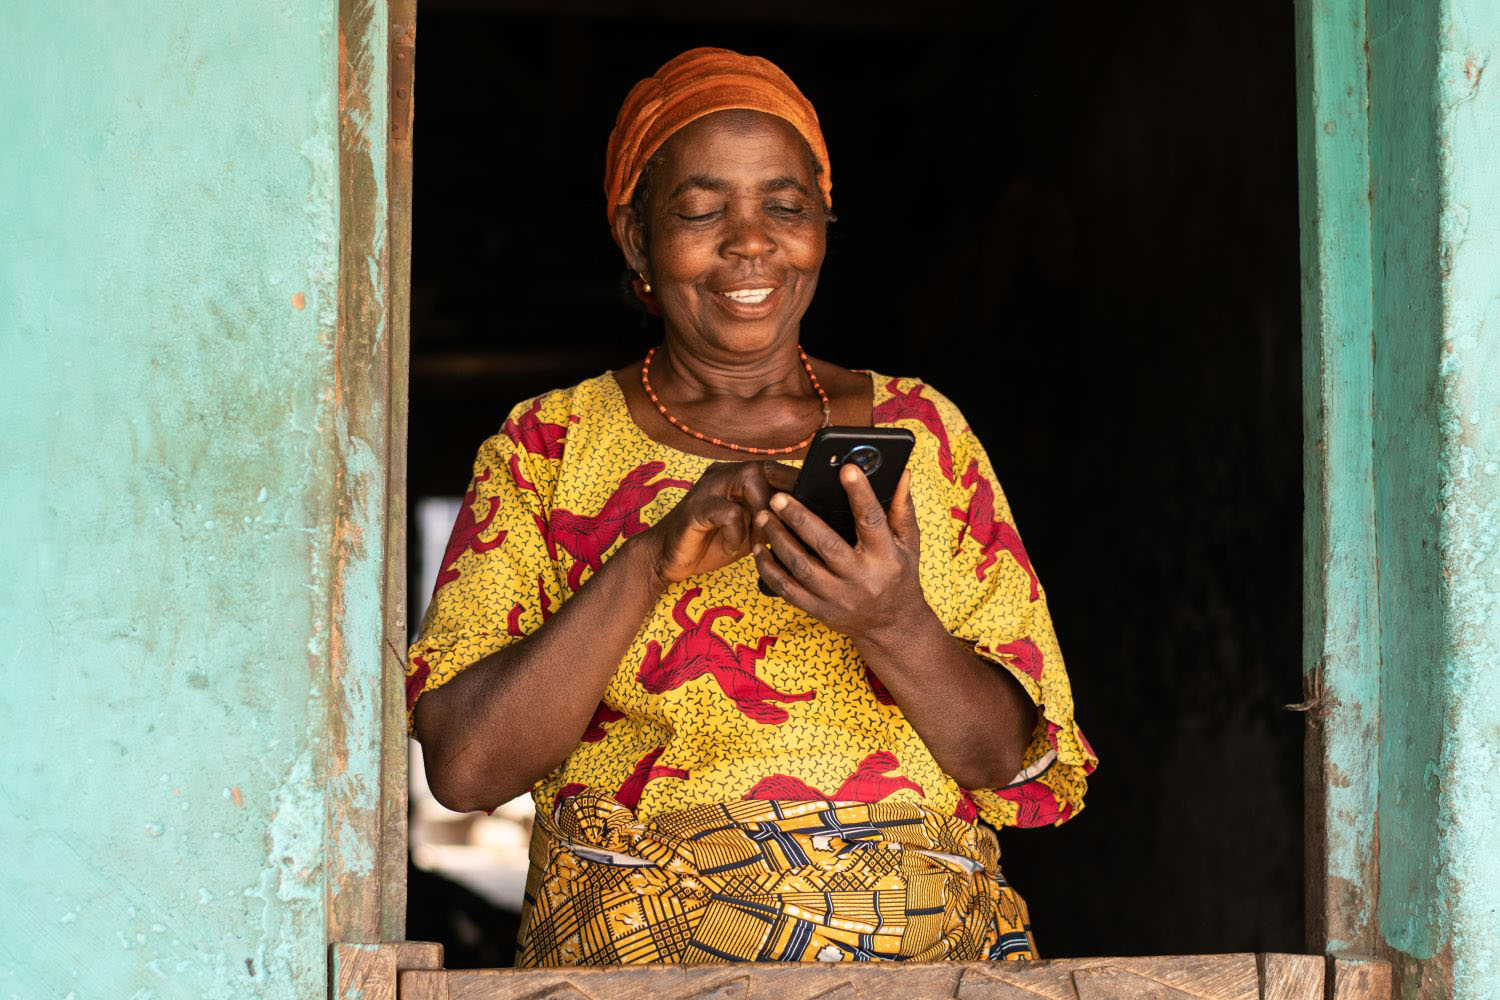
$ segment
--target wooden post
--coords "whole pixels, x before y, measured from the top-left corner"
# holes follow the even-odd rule
[[[382,724],[380,789],[382,808],[379,874],[381,884],[380,938],[395,941],[405,937],[408,791],[404,658],[407,631],[407,450],[410,340],[410,283],[416,17],[416,0],[388,0],[389,40],[389,142],[387,164],[389,275],[386,490],[383,654],[381,660]]]
[[[1304,415],[1304,701],[1298,706],[1308,721],[1305,755],[1305,867],[1308,950],[1375,950],[1376,809],[1379,769],[1380,672],[1373,469],[1373,321],[1366,31],[1363,2],[1301,0],[1296,4],[1297,112],[1301,224]]]
[[[400,973],[408,969],[441,970],[443,957],[442,945],[436,943],[403,941],[383,944],[339,943],[330,946],[330,1000],[397,1000]]]

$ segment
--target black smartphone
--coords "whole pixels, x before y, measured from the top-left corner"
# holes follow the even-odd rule
[[[844,464],[853,464],[864,472],[878,501],[887,511],[915,443],[913,432],[902,428],[841,426],[831,426],[820,429],[811,443],[792,492],[793,497],[822,519],[852,546],[857,542],[855,519],[839,474]],[[762,579],[758,588],[770,597],[770,592]]]

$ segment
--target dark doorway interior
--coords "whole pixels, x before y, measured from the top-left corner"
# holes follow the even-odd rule
[[[1060,828],[1003,834],[1007,872],[1028,899],[1045,956],[1302,949],[1301,718],[1281,708],[1300,699],[1300,397],[1292,7],[1133,0],[1084,11],[1068,5],[782,2],[745,9],[662,0],[654,3],[422,1],[416,154],[410,481],[411,497],[462,492],[474,450],[517,400],[639,358],[649,343],[616,291],[621,262],[605,228],[601,187],[604,142],[628,86],[682,49],[708,43],[768,56],[788,71],[819,109],[832,154],[836,223],[820,292],[804,326],[808,350],[843,364],[923,377],[955,399],[986,442],[1050,599],[1085,728],[1103,758],[1082,816]],[[422,881],[411,886],[412,929],[441,924],[444,897]],[[1002,426],[1018,444],[996,449]],[[450,965],[469,954],[450,943]]]

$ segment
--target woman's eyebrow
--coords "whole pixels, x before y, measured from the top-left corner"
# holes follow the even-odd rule
[[[674,198],[690,190],[699,189],[719,193],[728,193],[734,187],[728,180],[704,174],[693,174],[683,179],[671,192],[668,197]],[[762,193],[771,193],[784,190],[794,190],[804,195],[810,194],[808,188],[793,176],[785,175],[764,182],[761,186]]]
[[[721,193],[729,191],[731,186],[727,180],[704,174],[695,174],[687,177],[672,190],[669,197],[674,198],[691,189],[701,189]]]
[[[762,187],[763,191],[767,193],[791,189],[805,195],[809,194],[807,187],[795,178],[791,176],[782,176],[766,182]]]

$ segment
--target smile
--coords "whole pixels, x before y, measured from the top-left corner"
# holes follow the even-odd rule
[[[743,289],[718,293],[735,302],[748,305],[762,304],[775,290],[774,286],[767,288]]]

